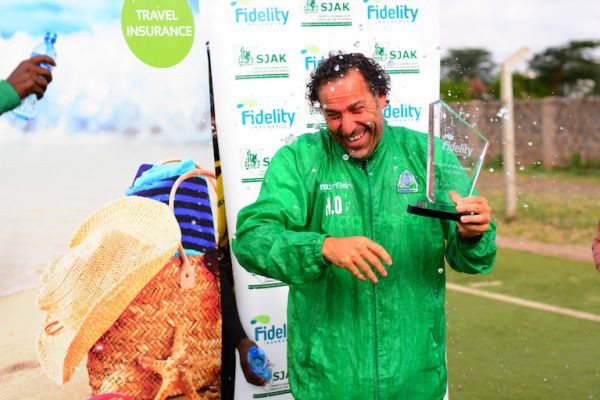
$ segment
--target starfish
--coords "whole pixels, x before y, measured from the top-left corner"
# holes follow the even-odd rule
[[[162,384],[153,400],[165,400],[174,389],[179,389],[191,400],[201,400],[192,383],[192,376],[193,366],[195,365],[194,360],[190,361],[187,356],[183,339],[183,330],[180,326],[176,326],[171,354],[165,361],[143,356],[139,358],[139,363],[144,369],[153,371],[161,375],[162,379]]]

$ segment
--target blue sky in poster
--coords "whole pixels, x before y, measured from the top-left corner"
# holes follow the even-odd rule
[[[65,34],[87,30],[96,23],[108,23],[120,20],[123,1],[107,0],[88,0],[84,1],[72,0],[55,0],[51,1],[29,0],[20,0],[18,1],[4,1],[0,3],[0,38],[10,38],[17,32],[24,32],[30,35],[39,36],[50,30]],[[194,14],[198,15],[198,1],[188,0]]]
[[[53,71],[53,81],[43,99],[38,104],[38,116],[26,123],[7,112],[0,117],[0,130],[7,138],[7,132],[14,132],[15,137],[24,132],[47,132],[57,135],[82,133],[145,136],[173,141],[207,140],[210,136],[210,116],[205,40],[198,32],[191,51],[181,63],[171,68],[154,68],[142,63],[128,48],[121,30],[121,15],[122,1],[110,0],[75,1],[71,0],[0,0],[0,79],[7,77],[20,61],[29,57],[33,48],[42,40],[46,31],[57,31],[57,66]],[[198,0],[187,0],[196,16],[198,16]],[[181,85],[182,77],[186,77],[186,85]]]

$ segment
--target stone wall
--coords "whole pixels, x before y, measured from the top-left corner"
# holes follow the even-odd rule
[[[583,165],[592,164],[600,164],[600,97],[588,97],[577,99],[549,97],[542,99],[514,101],[515,151],[518,165],[528,166],[539,162],[546,166],[566,166],[578,154]],[[487,159],[488,161],[498,157],[502,150],[502,119],[506,112],[498,99],[493,101],[474,101],[467,103],[450,105],[456,110],[489,139],[491,143]]]

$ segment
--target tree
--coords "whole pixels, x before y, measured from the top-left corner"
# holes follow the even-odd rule
[[[543,83],[531,77],[520,72],[513,72],[512,76],[513,78],[513,95],[515,99],[519,99],[542,98],[550,95],[548,87]],[[500,79],[498,78],[490,84],[489,89],[490,94],[495,98],[498,99],[500,95]]]
[[[441,60],[442,74],[442,79],[448,79],[456,82],[469,81],[477,77],[488,85],[494,78],[493,72],[496,68],[496,64],[491,59],[491,53],[487,50],[480,48],[466,48],[462,49],[449,49],[448,55]]]
[[[600,41],[594,40],[587,40],[583,41],[571,41],[563,46],[549,48],[535,55],[529,63],[529,67],[536,75],[536,80],[547,87],[550,95],[565,96],[576,94],[600,94],[600,62],[598,56],[593,53],[600,45]],[[587,89],[581,87],[587,85]]]
[[[492,72],[496,68],[496,64],[492,61],[490,52],[484,49],[478,48],[466,48],[464,49],[450,49],[447,56],[441,60],[442,77],[441,86],[441,96],[444,100],[461,102],[476,99],[489,98],[488,91],[488,86],[493,78]]]

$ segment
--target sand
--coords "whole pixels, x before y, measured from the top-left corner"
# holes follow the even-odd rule
[[[29,290],[6,297],[0,298],[0,355],[0,399],[7,400],[40,399],[64,400],[86,399],[91,393],[88,383],[87,371],[83,366],[76,372],[70,382],[61,386],[56,385],[47,377],[37,361],[35,346],[36,338],[42,324],[43,314],[35,308],[35,290]]]

